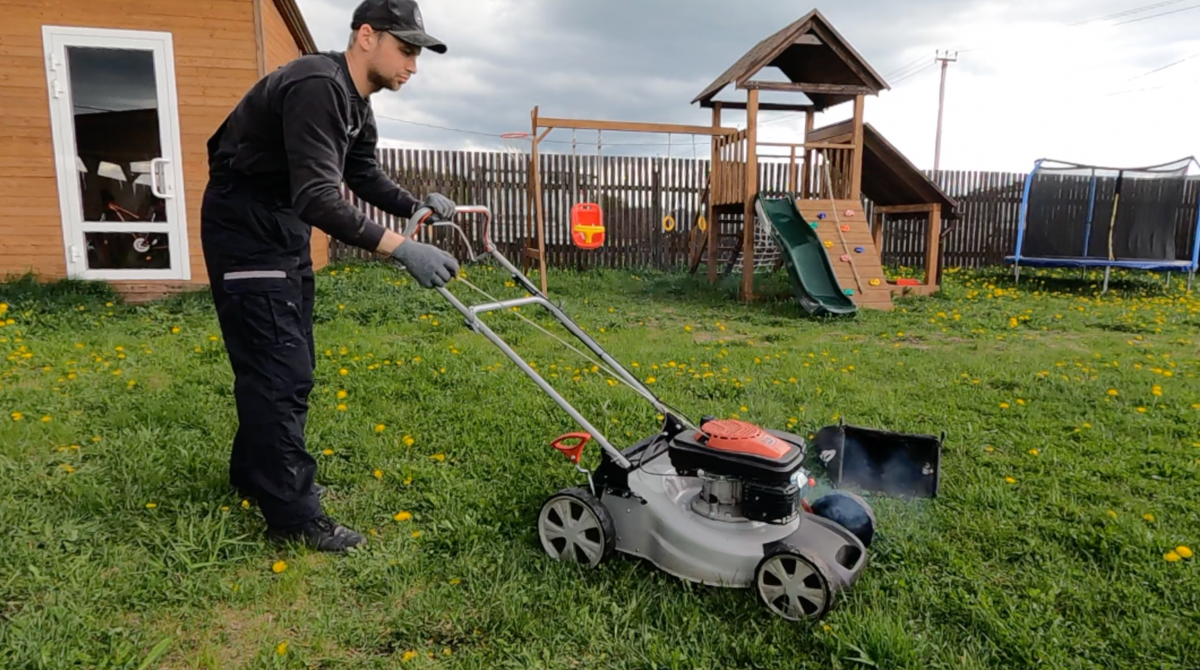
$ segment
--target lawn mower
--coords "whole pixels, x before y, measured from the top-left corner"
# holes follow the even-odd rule
[[[402,233],[411,238],[425,226],[451,226],[457,230],[473,262],[492,257],[529,296],[499,301],[460,276],[459,280],[483,294],[490,302],[467,306],[443,286],[436,289],[465,317],[468,328],[492,341],[585,431],[565,434],[550,442],[586,477],[586,484],[561,490],[546,498],[536,520],[541,547],[550,557],[594,567],[617,553],[640,558],[681,579],[719,587],[752,588],[771,613],[795,622],[822,618],[840,594],[853,585],[863,572],[875,528],[874,512],[860,495],[837,489],[809,504],[804,496],[817,485],[804,468],[808,445],[802,436],[741,421],[703,417],[698,425],[660,399],[599,345],[502,255],[489,239],[490,211],[485,207],[457,207],[457,212],[483,215],[485,252],[476,257],[463,230],[450,221],[434,221],[431,211],[423,207],[411,217]],[[648,401],[663,418],[660,431],[620,450],[479,318],[481,314],[499,310],[511,312],[605,369]],[[510,308],[535,305],[544,308],[591,352],[592,357]],[[848,439],[836,430],[825,440],[836,463],[851,462],[841,452]],[[582,451],[593,439],[603,449],[595,471],[582,468]]]

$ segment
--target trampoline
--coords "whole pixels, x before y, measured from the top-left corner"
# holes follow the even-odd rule
[[[1015,252],[1004,261],[1014,266],[1015,279],[1019,283],[1021,267],[1105,268],[1103,293],[1107,291],[1112,268],[1169,272],[1186,272],[1188,289],[1200,264],[1200,207],[1194,195],[1200,183],[1187,173],[1193,165],[1200,166],[1193,156],[1168,163],[1141,168],[1111,168],[1044,159],[1037,161],[1026,182],[1020,208]]]

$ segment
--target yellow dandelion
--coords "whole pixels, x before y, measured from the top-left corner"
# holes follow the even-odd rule
[[[241,502],[241,506],[245,509],[249,509],[251,505],[248,499],[243,499]]]
[[[1135,410],[1140,413],[1145,413],[1147,412],[1147,408],[1143,407],[1139,407]]]
[[[411,484],[413,480],[411,476],[408,476],[403,480],[403,484],[406,486],[411,485]]]
[[[69,464],[63,463],[65,464],[60,464],[59,468],[68,473],[71,474],[75,472],[75,468]]]
[[[1107,391],[1107,395],[1110,396],[1114,397],[1119,395],[1119,392],[1115,389],[1110,389]]]
[[[1033,455],[1037,455],[1039,454],[1039,450],[1035,448],[1028,450],[1029,454]]]
[[[1175,552],[1182,558],[1189,559],[1193,557],[1193,551],[1189,547],[1185,546],[1179,546],[1175,548]]]
[[[400,511],[393,516],[394,520],[401,522],[409,520],[412,518],[412,513],[405,511]]]
[[[173,326],[171,329],[171,333],[173,334],[177,334],[181,331],[179,326]]]
[[[348,393],[346,390],[337,390],[336,395],[337,399],[344,399],[347,397]]]
[[[346,411],[347,409],[347,405],[343,403],[339,403],[337,406],[337,410],[340,411]]]
[[[410,650],[406,650],[402,656],[402,661],[406,662],[410,661],[414,659],[418,656],[417,652]]]
[[[651,376],[646,379],[645,383],[650,384],[656,383],[655,382],[657,377]]]
[[[286,562],[282,560],[277,560],[272,566],[272,571],[277,574],[282,572],[288,569],[288,566]]]
[[[1162,396],[1163,394],[1162,387],[1159,385],[1154,385],[1152,388],[1152,395],[1157,396]]]
[[[446,458],[444,453],[438,453],[429,457],[439,462],[443,462]]]
[[[450,585],[457,585],[461,583],[461,579],[459,578],[452,578],[448,581]]]
[[[322,453],[326,456],[330,456],[334,454],[334,451],[331,449],[325,448]]]
[[[422,533],[420,530],[416,530],[411,533],[411,537],[415,539],[420,537]]]
[[[998,404],[1001,409],[1006,409],[1011,408],[1009,404],[1005,402],[1003,402]]]
[[[1114,520],[1117,516],[1117,512],[1113,511],[1114,510],[1109,510],[1107,513],[1109,517],[1114,518]]]
[[[385,428],[386,428],[384,424],[377,424],[374,429],[376,433],[380,433],[384,432]]]
[[[373,471],[373,475],[377,480],[381,480],[383,476],[383,474],[382,470],[378,469],[377,469]]]
[[[276,653],[281,656],[286,654],[288,646],[288,642],[284,641],[279,643],[276,647]]]
[[[1155,519],[1154,515],[1150,513],[1147,513],[1143,515],[1143,519],[1148,522],[1153,522]]]
[[[148,509],[153,509],[157,508],[157,504],[154,502],[147,502],[144,506]]]
[[[403,444],[406,446],[412,446],[415,441],[411,436],[405,435],[402,439]]]
[[[1010,484],[1014,484],[1018,481],[1016,479],[1010,476],[1006,476],[1008,477],[1005,477],[1005,481]]]
[[[1168,562],[1176,562],[1181,560],[1181,556],[1177,552],[1173,551],[1167,551],[1162,557]]]
[[[349,375],[349,371],[345,368],[340,368],[339,370],[339,374],[343,376]]]
[[[11,419],[14,421],[21,421],[25,417],[20,411],[11,413]]]

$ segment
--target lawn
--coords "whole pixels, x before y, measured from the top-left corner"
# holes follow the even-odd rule
[[[550,289],[589,332],[669,402],[690,414],[741,418],[806,434],[837,421],[910,432],[947,433],[939,498],[915,501],[871,497],[880,526],[863,579],[820,625],[803,626],[774,618],[747,592],[690,586],[635,561],[618,557],[592,572],[552,561],[538,547],[533,520],[544,497],[581,479],[548,441],[575,428],[569,418],[434,292],[421,290],[386,266],[341,264],[318,277],[318,368],[308,433],[331,515],[371,536],[367,549],[341,558],[266,543],[257,510],[231,493],[226,480],[228,446],[235,428],[230,373],[208,297],[193,294],[150,306],[125,306],[96,284],[1,285],[0,411],[0,666],[18,668],[887,668],[1200,668],[1200,558],[1175,548],[1200,546],[1200,297],[1145,275],[1119,276],[1105,297],[1076,273],[1038,273],[1016,289],[1002,271],[950,272],[941,296],[901,300],[895,311],[824,322],[801,317],[778,276],[766,284],[778,299],[748,306],[732,301],[730,291],[677,275],[554,272]],[[656,412],[629,390],[511,315],[496,313],[487,320],[621,447],[657,429]],[[469,278],[493,294],[520,295],[499,272],[471,267]]]

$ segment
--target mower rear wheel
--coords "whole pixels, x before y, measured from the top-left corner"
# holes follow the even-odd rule
[[[763,604],[773,613],[790,621],[819,620],[830,610],[834,594],[826,568],[819,559],[807,556],[796,548],[784,546],[768,554],[760,561],[755,573],[755,588]]]
[[[615,550],[615,526],[611,515],[598,498],[585,488],[569,488],[554,494],[543,504],[538,517],[538,533],[543,549],[552,557],[565,561],[576,562],[593,568],[612,556]]]

